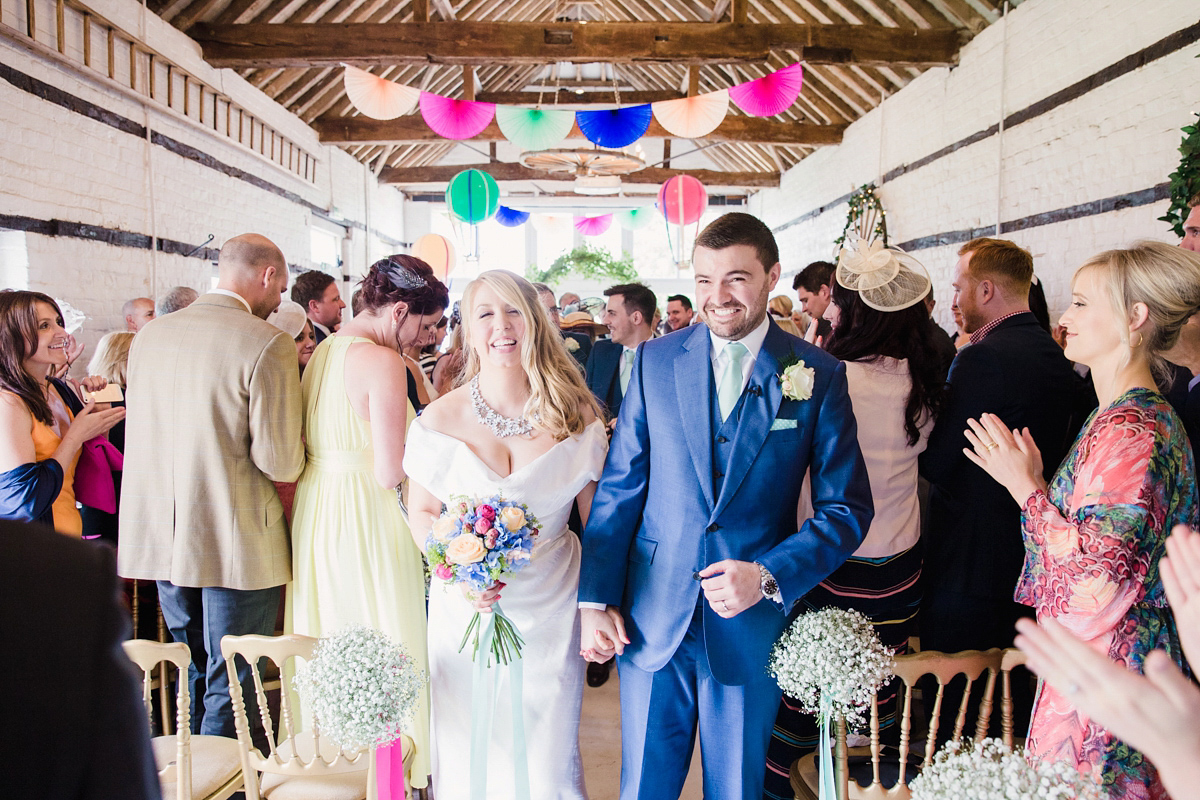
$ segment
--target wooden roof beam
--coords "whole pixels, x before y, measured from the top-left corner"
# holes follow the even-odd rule
[[[197,24],[189,34],[202,45],[204,58],[213,66],[234,68],[303,67],[348,63],[364,66],[430,62],[452,64],[522,64],[559,62],[664,62],[685,64],[764,62],[772,51],[792,49],[810,64],[893,64],[942,67],[956,62],[959,49],[970,34],[949,27],[925,30],[888,28],[874,25],[753,24],[719,23],[568,23],[459,21],[434,23],[302,23],[222,25]]]
[[[783,122],[754,117],[729,115],[717,129],[703,137],[707,141],[721,141],[763,144],[824,145],[840,144],[846,126]],[[425,122],[416,115],[386,121],[376,120],[362,116],[342,118],[320,118],[312,122],[323,144],[339,145],[360,144],[391,144],[403,142],[441,142],[446,141],[431,130]],[[497,124],[494,120],[485,130],[475,137],[474,141],[506,141]],[[650,138],[673,137],[653,120],[644,136]],[[584,139],[577,126],[572,128],[568,138]]]
[[[379,175],[380,183],[405,185],[428,183],[447,183],[461,171],[472,167],[484,170],[498,181],[538,180],[543,181],[571,181],[575,177],[570,173],[555,173],[531,169],[516,163],[494,163],[488,164],[435,166],[404,168],[384,168]],[[621,177],[623,182],[634,184],[660,184],[679,174],[688,174],[700,180],[707,186],[776,187],[780,186],[780,174],[776,172],[721,172],[709,170],[685,170],[654,168],[647,168]]]

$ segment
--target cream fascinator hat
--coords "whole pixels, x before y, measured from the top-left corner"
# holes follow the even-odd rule
[[[926,270],[916,259],[900,250],[885,247],[879,239],[869,243],[859,238],[852,247],[843,247],[840,251],[835,276],[840,286],[858,292],[865,304],[878,311],[887,312],[899,311],[912,306],[923,299],[931,288],[931,281]]]
[[[307,318],[304,308],[299,304],[290,300],[282,300],[279,306],[268,316],[266,321],[274,325],[294,339],[303,331],[305,322]]]

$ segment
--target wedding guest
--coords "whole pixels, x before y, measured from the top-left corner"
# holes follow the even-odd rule
[[[1174,367],[1166,396],[1184,423],[1194,455],[1200,447],[1200,316],[1194,314],[1183,327],[1176,345],[1163,355]],[[1185,221],[1185,235],[1179,246],[1186,250],[1200,254],[1200,193],[1189,202],[1190,211]]]
[[[441,354],[441,348],[447,335],[449,318],[443,315],[438,321],[433,334],[433,342],[422,348],[419,360],[419,365],[426,378],[432,383],[433,371]]]
[[[556,303],[552,289],[544,283],[533,283],[540,304],[546,309],[555,328],[559,329],[565,345],[568,351],[579,365],[581,369],[585,367],[592,348],[592,337],[588,334],[563,328],[560,310]]]
[[[295,341],[265,319],[279,304],[287,282],[287,265],[282,252],[263,235],[245,234],[229,239],[219,251],[217,287],[184,309],[153,321],[139,334],[130,352],[125,466],[120,524],[119,571],[123,577],[156,580],[163,616],[174,640],[189,645],[193,733],[233,737],[235,733],[227,670],[219,645],[223,635],[273,634],[281,586],[291,580],[291,553],[282,508],[272,481],[294,481],[305,464],[301,433],[301,401]],[[238,663],[238,679],[250,704],[255,696],[249,665]]]
[[[578,311],[581,302],[581,298],[578,294],[571,292],[564,292],[559,299],[559,307],[562,315],[565,316],[574,311]]]
[[[465,367],[466,358],[463,346],[463,329],[459,305],[456,300],[449,316],[450,341],[445,352],[439,358],[433,372],[432,381],[439,396],[444,395],[460,384],[459,380]]]
[[[668,297],[666,321],[672,332],[687,328],[693,323],[694,313],[692,302],[686,295],[678,294]]]
[[[277,309],[267,317],[267,321],[292,337],[295,342],[300,375],[302,375],[316,347],[315,333],[311,321],[307,318],[304,308],[294,301],[283,300]]]
[[[958,352],[950,369],[946,401],[919,461],[921,472],[931,485],[923,577],[924,585],[920,622],[922,648],[947,652],[1012,646],[1014,621],[1032,611],[1012,598],[1025,557],[1020,534],[1020,505],[964,455],[966,421],[993,412],[1015,428],[1027,427],[1044,456],[1043,477],[1049,477],[1065,455],[1086,411],[1095,404],[1060,348],[1029,311],[1028,300],[1034,261],[1029,253],[1010,241],[982,238],[964,244],[954,271],[954,309],[961,317],[972,343]],[[950,735],[961,697],[961,678],[947,686],[938,737]],[[1033,692],[1019,672],[1013,683],[1017,720],[1027,719]],[[968,730],[974,725],[975,703],[969,704]],[[999,736],[999,721],[992,719]]]
[[[155,318],[155,305],[152,299],[145,297],[140,297],[126,301],[122,308],[122,313],[124,317],[127,331],[137,333],[148,322]]]
[[[427,405],[439,395],[431,381],[425,376],[419,361],[422,350],[432,341],[435,335],[435,329],[432,325],[427,334],[423,331],[421,336],[412,343],[402,349],[401,354],[410,377],[408,384],[409,399],[417,413],[422,412]]]
[[[304,377],[304,423],[308,462],[297,486],[292,530],[293,580],[287,598],[288,630],[313,637],[327,636],[357,624],[382,631],[405,648],[420,670],[426,671],[425,583],[421,555],[411,537],[395,491],[406,477],[403,467],[408,427],[415,415],[406,387],[414,379],[400,351],[427,339],[448,304],[448,291],[424,261],[407,255],[394,255],[373,264],[361,283],[362,310],[318,348]],[[406,732],[416,743],[412,780],[415,788],[424,788],[430,769],[428,696],[423,691],[418,709]],[[386,751],[399,771],[399,746]]]
[[[37,521],[74,536],[82,535],[82,520],[75,503],[74,474],[83,443],[107,432],[125,417],[125,409],[99,407],[85,396],[82,401],[69,384],[50,375],[67,364],[69,341],[58,305],[50,296],[35,291],[0,290],[0,482],[0,518],[21,521]],[[88,377],[82,384],[86,391],[97,391],[106,385],[102,378]]]
[[[868,474],[875,514],[864,540],[849,559],[801,599],[805,608],[815,610],[827,607],[853,608],[868,616],[885,646],[906,654],[909,637],[915,634],[921,591],[920,518],[917,489],[917,460],[926,445],[945,390],[941,361],[924,302],[931,282],[922,264],[899,250],[887,250],[890,261],[885,269],[895,273],[889,282],[857,292],[866,260],[858,249],[842,251],[831,290],[831,302],[825,312],[833,329],[825,350],[845,364],[848,391],[858,425],[857,434]],[[797,700],[783,697],[768,750],[764,798],[792,798],[789,776],[790,764],[816,747],[818,729],[815,718],[800,711]],[[898,681],[891,682],[878,692],[880,735],[885,744],[900,741],[896,718]]]
[[[786,332],[798,337],[804,337],[804,331],[798,328],[793,319],[793,307],[790,299],[782,295],[772,297],[768,305],[768,310],[776,324]]]
[[[126,331],[116,331],[105,334],[97,344],[95,352],[88,366],[88,373],[102,378],[109,384],[119,387],[123,392],[126,386],[129,351],[135,337],[133,333]],[[111,512],[81,503],[80,513],[82,518],[83,536],[90,539],[99,538],[116,546],[118,542],[120,490],[123,471],[117,469],[111,471],[113,486],[113,494],[117,504],[117,511]],[[123,419],[108,430],[108,441],[118,452],[123,454],[125,441],[125,423]],[[111,403],[112,407],[125,408],[124,399]]]
[[[1041,327],[1048,333],[1052,333],[1052,329],[1047,299],[1041,282],[1035,273],[1032,277],[1029,295],[1029,308]]]
[[[585,371],[588,387],[604,409],[608,419],[613,420],[618,417],[621,403],[631,376],[635,351],[639,345],[653,337],[653,317],[657,310],[655,294],[640,282],[613,286],[603,292],[608,299],[604,315],[604,322],[610,333],[611,339],[597,341],[593,346]]]
[[[932,287],[924,299],[924,304],[928,315],[927,324],[930,330],[932,340],[938,350],[942,363],[943,375],[947,374],[957,352],[954,340],[945,329],[938,325],[933,315],[936,302]]]
[[[1054,619],[1086,643],[1133,672],[1142,672],[1144,658],[1154,649],[1163,649],[1177,665],[1184,664],[1175,621],[1159,574],[1166,538],[1173,525],[1195,523],[1198,505],[1194,462],[1182,423],[1156,387],[1155,374],[1164,371],[1161,354],[1173,346],[1185,321],[1200,307],[1200,258],[1160,242],[1142,242],[1129,249],[1101,252],[1075,271],[1071,305],[1060,321],[1067,331],[1066,357],[1090,367],[1100,406],[1049,483],[1043,478],[1043,457],[1029,432],[1002,415],[988,413],[968,421],[969,459],[993,478],[1021,507],[1026,560],[1016,594],[1018,601],[1034,607],[1039,620]],[[1071,692],[1046,686],[1038,693],[1026,748],[1034,761],[1063,761],[1097,777],[1107,797],[1168,798],[1157,771],[1144,757],[1074,706]]]
[[[793,289],[797,294],[801,310],[809,314],[817,323],[816,334],[822,342],[827,341],[831,330],[830,324],[823,315],[830,301],[831,289],[835,267],[831,262],[817,261],[809,264],[793,278]]]
[[[175,286],[166,292],[159,300],[157,304],[157,316],[161,317],[187,307],[199,297],[198,292],[193,288],[186,286]]]
[[[302,307],[313,324],[316,341],[318,345],[340,324],[343,310],[346,304],[342,301],[337,283],[334,277],[319,270],[310,270],[297,275],[291,290],[291,299]]]
[[[1184,236],[1180,243],[1181,247],[1192,252],[1200,253],[1200,194],[1196,194],[1188,203],[1189,212],[1184,222]]]

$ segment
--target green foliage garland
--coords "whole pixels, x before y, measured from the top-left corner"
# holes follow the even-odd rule
[[[1184,233],[1183,224],[1189,212],[1188,203],[1200,190],[1200,112],[1196,122],[1181,129],[1185,135],[1179,149],[1182,156],[1178,169],[1169,175],[1169,185],[1171,205],[1166,215],[1158,219],[1170,224],[1172,229],[1178,236],[1183,237]]]
[[[870,242],[880,238],[886,247],[888,242],[886,215],[881,202],[876,193],[875,184],[865,184],[853,193],[848,200],[849,210],[846,223],[840,236],[835,241],[835,254],[845,241],[848,233],[853,229],[864,239]]]
[[[638,277],[632,261],[632,257],[626,254],[622,259],[616,259],[606,251],[586,244],[560,255],[545,271],[539,271],[533,264],[526,269],[526,278],[535,283],[539,282],[555,286],[569,275],[574,275],[590,279],[606,279],[611,278],[623,283],[635,281]]]

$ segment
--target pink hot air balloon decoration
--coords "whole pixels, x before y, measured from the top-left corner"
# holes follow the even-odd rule
[[[773,116],[782,112],[791,106],[799,95],[803,82],[803,67],[801,63],[796,63],[758,79],[737,85],[729,89],[730,98],[746,114],[759,117]]]
[[[698,222],[707,207],[708,202],[707,193],[702,183],[697,179],[689,175],[681,174],[668,179],[662,186],[658,194],[658,207],[668,223],[682,225]]]

